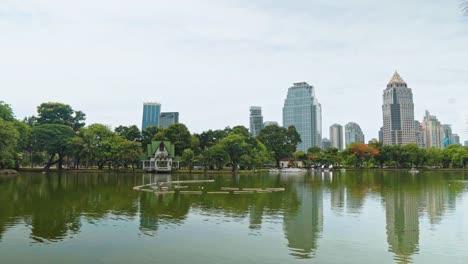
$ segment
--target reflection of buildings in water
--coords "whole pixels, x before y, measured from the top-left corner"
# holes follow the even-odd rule
[[[449,196],[448,184],[435,183],[430,185],[425,188],[424,196],[424,200],[429,219],[431,224],[436,224],[440,223],[446,207],[447,203],[453,203]]]
[[[418,194],[414,192],[394,189],[384,194],[386,210],[387,241],[389,245],[389,250],[395,254],[399,263],[404,263],[411,262],[411,256],[418,251],[419,235],[418,201]]]
[[[290,254],[298,258],[312,258],[311,253],[315,252],[317,248],[317,243],[323,229],[323,206],[322,191],[319,187],[314,190],[310,190],[307,185],[299,184],[301,185],[291,186],[297,193],[299,202],[299,206],[297,210],[290,212],[286,212],[284,218],[284,225],[285,235],[288,241],[288,246],[293,252]]]

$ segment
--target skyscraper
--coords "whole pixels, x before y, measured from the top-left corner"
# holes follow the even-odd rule
[[[359,142],[360,143],[365,143],[365,138],[363,133],[362,130],[358,124],[353,122],[349,122],[349,123],[345,125],[345,141],[346,147],[350,145],[351,144]]]
[[[456,144],[461,146],[460,138],[458,134],[452,134],[451,139],[452,144]]]
[[[343,128],[341,125],[337,124],[332,124],[334,125],[330,126],[330,139],[332,147],[334,147],[341,151],[343,150]]]
[[[145,130],[147,127],[152,126],[158,127],[159,126],[159,122],[161,110],[161,105],[160,103],[152,102],[145,102],[143,105],[143,111],[142,126],[142,130]]]
[[[251,135],[255,137],[259,135],[260,132],[263,128],[263,123],[262,108],[258,106],[251,106],[250,109],[250,131]]]
[[[453,144],[452,139],[452,129],[450,124],[443,124],[444,135],[443,140],[443,146],[444,148],[449,146],[449,145]]]
[[[299,83],[295,83],[288,90],[287,98],[285,100],[283,111],[283,126],[285,127],[294,126],[301,137],[302,142],[298,144],[297,149],[299,151],[307,151],[307,149],[313,146],[321,147],[322,127],[321,106],[315,96],[314,87],[304,82]]]
[[[419,147],[424,148],[425,148],[424,131],[423,124],[416,120],[414,121],[415,125],[416,143]]]
[[[173,124],[175,124],[179,123],[179,112],[162,112],[160,115],[160,127],[166,128]]]
[[[424,136],[425,144],[426,148],[430,148],[432,147],[439,148],[443,148],[444,146],[444,128],[441,123],[437,118],[436,116],[432,115],[430,115],[429,111],[426,110],[423,122],[424,132]]]
[[[412,90],[408,88],[407,84],[396,71],[383,93],[383,103],[382,107],[383,115],[383,143],[386,145],[404,145],[412,143],[416,143],[416,137],[414,125],[414,107]]]

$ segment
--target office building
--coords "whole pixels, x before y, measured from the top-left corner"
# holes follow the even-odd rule
[[[145,102],[143,105],[142,129],[143,130],[150,126],[158,127],[159,125],[160,116],[161,112],[161,105],[160,103],[152,102]]]
[[[251,106],[250,109],[250,131],[251,135],[255,137],[259,135],[261,130],[263,129],[263,123],[262,108],[258,106]]]
[[[301,137],[302,142],[298,144],[297,149],[299,151],[307,151],[309,147],[316,146],[321,147],[322,131],[321,105],[319,104],[315,94],[314,87],[304,82],[299,83],[295,83],[288,90],[287,98],[285,100],[283,111],[283,126],[285,127],[294,126]]]
[[[160,115],[160,127],[166,128],[173,124],[175,124],[179,123],[179,112],[162,112]]]
[[[443,148],[444,146],[444,128],[439,120],[438,120],[436,116],[432,115],[430,115],[429,111],[426,110],[423,122],[425,144],[426,148],[433,148],[431,147],[439,148]]]
[[[344,146],[343,141],[343,128],[341,125],[337,124],[332,124],[334,125],[330,126],[330,139],[332,147],[334,147],[341,151],[345,148],[342,147]]]
[[[331,141],[329,139],[325,138],[323,138],[322,141],[322,149],[325,150],[326,150],[332,147]]]
[[[362,130],[358,124],[353,122],[349,122],[349,123],[345,125],[345,141],[346,147],[354,143],[365,143],[365,138],[363,133]]]
[[[414,125],[414,107],[412,90],[408,87],[407,83],[403,80],[397,72],[395,72],[392,78],[387,85],[387,87],[384,91],[383,96],[383,103],[382,107],[383,115],[383,143],[386,145],[404,145],[412,143],[416,143],[416,137]]]

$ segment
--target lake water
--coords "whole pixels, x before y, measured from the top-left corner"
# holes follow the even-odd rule
[[[0,263],[188,263],[192,264],[249,263],[468,263],[468,172],[422,172],[414,176],[406,172],[348,172],[341,173],[317,172],[304,175],[274,175],[266,174],[233,176],[229,175],[199,175],[99,174],[22,174],[15,176],[0,176]],[[218,191],[223,187],[257,188],[284,187],[284,192],[248,194],[168,194],[159,196],[152,193],[134,191],[132,187],[144,183],[196,179],[214,179],[212,183],[185,184],[188,190]]]

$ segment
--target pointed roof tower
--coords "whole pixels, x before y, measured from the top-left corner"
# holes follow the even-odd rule
[[[396,70],[392,78],[389,82],[387,86],[387,88],[396,87],[407,87],[407,84],[401,77]]]

